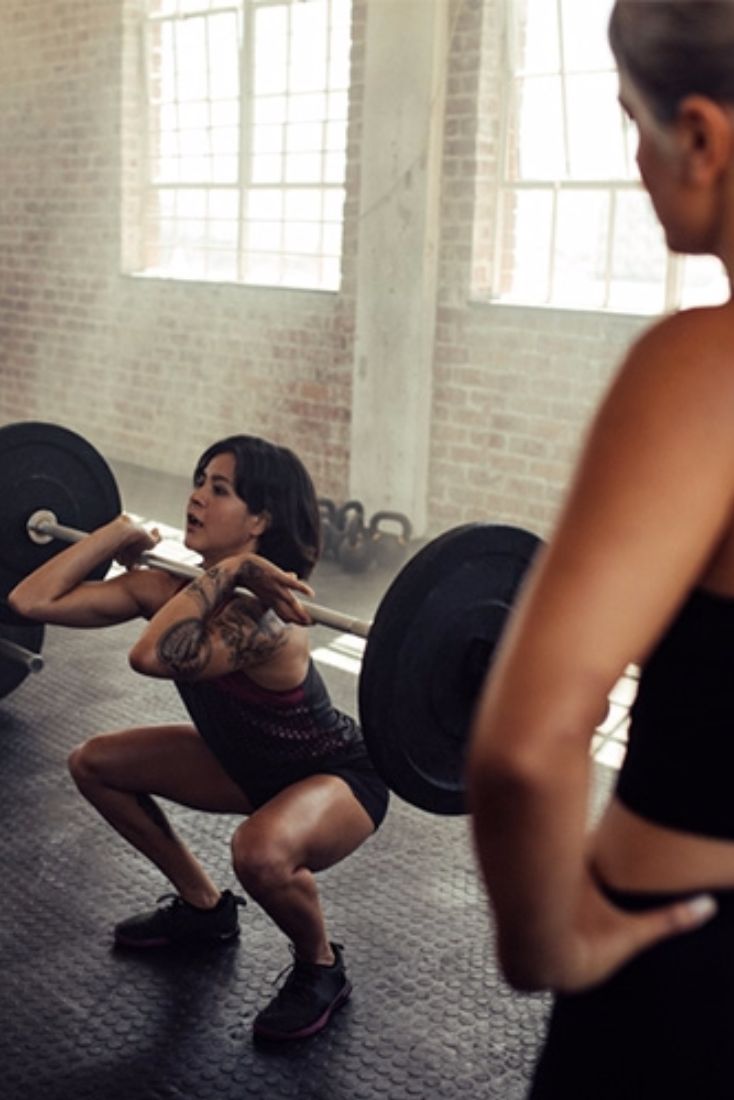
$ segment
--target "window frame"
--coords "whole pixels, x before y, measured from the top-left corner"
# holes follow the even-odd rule
[[[571,174],[567,83],[571,75],[608,75],[617,70],[596,68],[585,70],[570,69],[565,63],[561,0],[554,0],[558,17],[559,56],[558,67],[531,73],[532,77],[546,76],[558,80],[561,109],[563,155],[566,171],[564,178],[513,179],[512,161],[520,145],[512,142],[512,124],[518,120],[517,89],[529,72],[512,63],[519,55],[514,38],[515,8],[518,0],[502,0],[500,7],[500,48],[498,72],[499,103],[498,156],[493,193],[494,223],[491,274],[488,286],[474,288],[475,296],[492,304],[648,316],[677,309],[686,304],[685,277],[691,258],[675,254],[665,247],[665,274],[660,283],[659,305],[654,308],[621,306],[611,301],[614,279],[613,259],[617,227],[617,198],[621,193],[647,195],[636,168],[629,176],[575,178]],[[556,296],[553,278],[558,261],[557,241],[559,196],[576,191],[587,193],[600,192],[608,197],[603,299],[595,304],[580,302],[573,304]],[[506,259],[518,255],[511,238],[514,234],[513,205],[515,196],[532,191],[550,193],[552,207],[546,290],[544,297],[501,290]],[[626,168],[630,170],[631,123],[620,106],[620,121]],[[715,301],[719,283],[712,280]],[[726,281],[722,267],[721,282],[722,291]]]
[[[138,249],[132,274],[155,278],[322,292],[339,292],[343,277],[345,204],[347,196],[347,155],[350,101],[353,0],[323,0],[325,47],[323,80],[318,93],[324,96],[326,110],[316,124],[321,127],[320,146],[312,152],[320,161],[319,177],[311,183],[287,178],[286,155],[287,113],[282,121],[281,170],[279,181],[256,183],[253,179],[253,154],[255,119],[255,22],[258,10],[280,7],[287,9],[287,46],[289,58],[292,41],[292,13],[303,0],[202,0],[197,6],[182,0],[170,0],[155,11],[155,0],[139,0],[140,83],[139,88],[140,144]],[[213,173],[196,180],[156,179],[154,142],[165,132],[155,114],[166,102],[154,91],[152,27],[169,23],[173,28],[191,18],[204,17],[204,35],[209,35],[209,18],[225,13],[234,15],[237,21],[238,145],[236,178],[232,182],[214,179]],[[187,270],[164,258],[158,264],[151,258],[166,247],[161,238],[161,226],[166,220],[157,197],[167,192],[175,197],[187,191],[206,193],[206,235],[194,250],[199,262]],[[256,252],[249,246],[253,225],[264,223],[248,216],[248,199],[260,189],[281,192],[279,248],[262,253],[277,269],[277,278],[253,278],[247,269]],[[232,257],[232,274],[223,276],[207,270],[216,245],[212,245],[209,195],[219,190],[237,192],[237,213],[233,245],[226,250]],[[319,216],[315,219],[287,217],[287,195],[315,191],[319,194]],[[302,224],[317,229],[318,245],[301,253],[288,249],[285,239],[287,227]],[[347,83],[332,81],[334,26],[346,26],[344,67]],[[335,151],[344,158],[340,181],[328,179],[327,157]],[[293,90],[288,69],[282,98],[287,108],[300,96],[311,93]],[[297,277],[293,269],[300,259],[319,273],[318,277]],[[209,83],[204,101],[208,109],[207,129],[212,132],[211,105],[225,101],[212,95]],[[343,143],[331,148],[328,129],[335,124],[343,126]],[[208,42],[205,46],[207,80],[212,68]],[[328,109],[341,98],[342,113],[334,116]],[[171,103],[178,114],[182,102],[176,92]],[[348,19],[338,24],[339,6]],[[181,135],[178,125],[167,132]],[[207,155],[211,164],[211,146]]]

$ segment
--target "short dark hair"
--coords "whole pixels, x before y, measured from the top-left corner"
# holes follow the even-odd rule
[[[648,102],[657,119],[666,124],[675,118],[679,104],[687,95],[700,94],[720,103],[734,103],[734,0],[617,0],[610,17],[609,40],[620,70],[626,73]]]
[[[198,460],[194,474],[195,481],[215,456],[224,453],[231,453],[235,461],[235,491],[255,515],[265,511],[270,515],[270,525],[258,541],[258,552],[284,570],[295,573],[302,578],[308,578],[318,559],[320,543],[320,516],[315,489],[311,477],[300,459],[289,449],[251,435],[232,435],[209,446]]]

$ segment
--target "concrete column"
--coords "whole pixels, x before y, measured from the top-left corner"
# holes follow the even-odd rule
[[[368,518],[375,510],[385,508],[408,514],[418,535],[425,531],[437,276],[440,189],[449,25],[448,0],[368,0],[360,219],[358,239],[356,328],[351,443],[350,495],[364,503]]]

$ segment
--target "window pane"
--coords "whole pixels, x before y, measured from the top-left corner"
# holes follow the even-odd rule
[[[346,148],[346,127],[342,121],[328,123],[325,128],[325,148],[334,151],[344,151]]]
[[[175,99],[175,61],[174,28],[171,23],[164,23],[160,28],[160,46],[158,51],[154,51],[151,65],[154,78],[158,78],[159,83],[158,88],[160,99],[164,102],[169,103]]]
[[[348,112],[348,97],[346,92],[337,92],[329,93],[328,102],[328,118],[333,120],[338,119],[346,120]]]
[[[270,153],[281,153],[283,146],[283,126],[256,126],[253,128],[252,147],[253,151],[256,155]]]
[[[208,138],[211,150],[215,155],[224,155],[237,156],[239,145],[239,133],[237,129],[231,128],[218,128],[210,130]]]
[[[668,258],[664,237],[647,194],[641,191],[623,191],[616,194],[615,230],[612,254],[612,266],[609,299],[610,306],[616,309],[633,312],[657,312],[664,308],[664,293]]]
[[[215,246],[227,247],[233,250],[236,249],[238,239],[237,222],[233,221],[211,220],[208,225],[207,230],[207,239],[209,243]]]
[[[321,154],[291,154],[286,157],[286,166],[285,177],[287,182],[315,183],[320,180],[321,170]]]
[[[352,0],[174,0],[150,0],[159,10],[158,18],[149,20],[149,152],[147,158],[152,177],[146,208],[148,262],[158,271],[169,271],[181,277],[243,279],[273,285],[337,286],[340,270],[351,38]],[[252,92],[246,117],[240,118],[240,78]],[[243,141],[250,157],[240,193],[240,149]],[[253,37],[242,54],[241,28],[250,26]],[[171,5],[163,17],[159,11],[164,4]],[[154,184],[167,183],[165,192]]]
[[[256,124],[275,124],[284,122],[287,115],[287,99],[283,96],[270,96],[259,98],[254,105],[254,120]]]
[[[247,281],[267,285],[280,285],[281,275],[281,259],[279,255],[261,254],[251,250],[245,260],[245,276]]]
[[[231,183],[237,181],[238,171],[238,161],[236,157],[220,156],[215,156],[211,163],[211,167],[210,178],[212,182],[221,183]]]
[[[609,194],[605,191],[586,192],[575,190],[559,193],[557,207],[556,250],[552,296],[552,302],[568,306],[599,308],[605,304],[606,287]]]
[[[509,178],[521,180],[540,179],[552,180],[562,178],[566,175],[562,116],[560,79],[553,77],[537,77],[516,82],[518,106],[516,122],[517,162],[514,172],[510,167]]]
[[[689,307],[699,305],[720,304],[728,300],[730,287],[726,273],[720,260],[711,256],[687,256],[681,260],[683,265],[682,286],[682,304]]]
[[[237,259],[235,253],[228,251],[210,250],[207,255],[207,277],[210,279],[216,279],[224,281],[234,281],[237,277]]]
[[[324,255],[337,257],[341,255],[343,229],[341,225],[333,225],[325,224],[322,230],[322,251]]]
[[[206,159],[209,152],[208,132],[205,130],[193,130],[185,129],[180,132],[180,151],[182,156],[194,158],[202,158]]]
[[[344,179],[346,167],[346,157],[344,153],[329,153],[324,157],[323,180],[328,183],[339,183]]]
[[[237,17],[233,12],[210,17],[208,21],[209,94],[214,98],[225,98],[236,97],[239,93],[239,51]]]
[[[282,230],[280,222],[259,222],[250,224],[248,232],[248,241],[249,247],[256,251],[277,251],[281,249],[282,235]]]
[[[187,189],[178,192],[177,197],[176,212],[179,218],[201,218],[206,216],[207,210],[207,192],[204,190]]]
[[[308,92],[323,88],[326,82],[325,73],[327,55],[326,42],[327,20],[327,9],[324,0],[309,0],[309,2],[296,5],[291,8],[291,36],[289,86],[292,92]]]
[[[213,190],[209,192],[209,214],[212,219],[223,219],[236,221],[238,217],[239,205],[239,196],[237,190]]]
[[[177,96],[180,101],[201,99],[207,97],[207,62],[205,50],[205,19],[201,17],[184,20],[176,23],[175,46],[176,50]]]
[[[256,184],[272,182],[280,182],[282,178],[282,158],[278,156],[263,155],[252,157],[252,182]]]
[[[307,254],[313,254],[318,252],[320,243],[320,229],[318,224],[301,222],[284,225],[284,247],[286,251]]]
[[[549,280],[553,217],[553,195],[550,191],[532,190],[528,191],[507,191],[503,197],[503,222],[506,228],[502,238],[503,244],[501,258],[501,292],[514,299],[535,303],[546,303],[549,296]]]
[[[323,144],[323,125],[319,123],[300,123],[286,126],[286,140],[288,152],[308,152],[321,149]]]
[[[289,285],[306,288],[316,287],[320,285],[321,263],[320,258],[312,258],[288,253],[284,258],[288,273]]]
[[[288,102],[288,118],[290,122],[321,122],[327,114],[327,97],[322,93],[315,94],[310,93],[292,97]]]
[[[258,7],[255,9],[253,53],[255,60],[254,92],[256,96],[285,91],[287,87],[288,43],[288,11],[284,5]]]
[[[281,218],[283,206],[283,194],[282,190],[266,189],[250,191],[248,198],[247,209],[248,218],[252,220],[277,220]]]
[[[561,0],[564,54],[565,65],[568,72],[585,72],[603,69],[614,71],[615,63],[607,42],[607,27],[614,0]]]
[[[514,6],[515,18],[513,29],[513,54],[512,63],[515,71],[535,73],[558,72],[560,65],[560,58],[558,38],[558,16],[556,0],[519,0]]]
[[[345,198],[345,193],[343,188],[336,188],[327,190],[323,194],[323,208],[325,221],[341,221],[343,217],[343,210]]]
[[[623,178],[626,170],[625,144],[621,113],[617,97],[618,85],[616,77],[610,73],[597,75],[569,76],[566,83],[569,136],[570,175],[573,180]]]
[[[321,195],[320,191],[312,189],[307,191],[297,190],[287,192],[285,199],[285,218],[290,221],[319,221],[321,214]]]
[[[211,102],[210,113],[210,119],[213,126],[231,127],[239,125],[239,105],[237,99],[229,100],[223,99]]]

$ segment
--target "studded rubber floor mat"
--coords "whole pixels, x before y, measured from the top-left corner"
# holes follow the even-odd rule
[[[171,684],[137,677],[127,666],[126,653],[138,629],[133,625],[92,632],[48,628],[44,652],[47,667],[0,701],[0,828],[3,876],[0,997],[0,1094],[4,1100],[281,1100],[458,1099],[521,1100],[547,1018],[548,998],[513,994],[496,975],[489,925],[463,818],[434,818],[395,799],[383,828],[359,852],[319,878],[331,936],[343,944],[354,995],[320,1036],[275,1050],[252,1043],[253,1015],[272,997],[274,980],[291,959],[285,940],[253,902],[242,913],[241,939],[225,947],[197,953],[165,951],[140,957],[111,950],[111,928],[116,921],[149,905],[169,888],[158,872],[119,840],[77,793],[65,769],[69,749],[91,733],[185,717]],[[175,825],[221,886],[238,889],[229,864],[229,838],[237,819],[167,807]],[[326,669],[328,682],[343,674]]]

